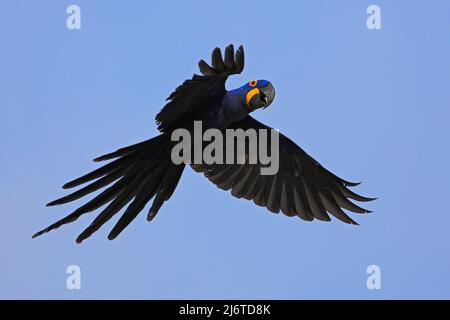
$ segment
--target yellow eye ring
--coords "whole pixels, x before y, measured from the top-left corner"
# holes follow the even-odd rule
[[[249,85],[252,87],[256,86],[257,82],[257,80],[253,80],[249,82]]]

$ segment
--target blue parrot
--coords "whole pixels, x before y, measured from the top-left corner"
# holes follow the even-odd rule
[[[99,168],[65,184],[64,189],[87,185],[68,195],[46,204],[52,206],[67,203],[104,188],[98,195],[65,217],[33,235],[34,238],[75,220],[82,215],[105,206],[88,227],[77,237],[76,242],[80,243],[89,237],[122,209],[127,207],[109,234],[108,239],[113,240],[128,226],[153,198],[147,217],[149,221],[154,218],[165,201],[169,200],[174,192],[187,163],[176,164],[171,161],[171,151],[174,145],[170,135],[177,129],[193,130],[193,123],[201,120],[204,130],[214,128],[222,131],[228,129],[258,130],[271,128],[253,118],[250,114],[259,109],[267,108],[275,98],[275,88],[268,80],[251,80],[239,88],[228,91],[224,88],[228,76],[242,73],[244,66],[244,51],[242,45],[235,51],[232,44],[226,47],[223,58],[220,48],[213,49],[211,66],[201,59],[199,63],[200,75],[196,75],[179,86],[168,98],[166,104],[156,116],[156,123],[160,134],[148,140],[122,148],[94,159],[98,161],[113,160]],[[326,169],[290,139],[279,133],[279,171],[271,176],[260,174],[261,163],[253,164],[196,163],[189,166],[196,171],[203,173],[209,180],[223,190],[230,190],[234,197],[248,199],[274,213],[282,212],[289,217],[295,216],[308,221],[316,220],[330,221],[329,214],[346,223],[358,224],[343,211],[343,208],[356,213],[369,213],[348,199],[364,202],[374,200],[355,193],[348,188],[359,185],[340,178]]]

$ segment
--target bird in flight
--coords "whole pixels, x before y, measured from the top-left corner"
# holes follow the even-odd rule
[[[72,193],[47,204],[53,206],[70,202],[103,188],[98,195],[65,217],[33,235],[34,238],[75,220],[85,214],[105,206],[92,222],[75,240],[79,243],[88,238],[122,209],[126,208],[109,234],[108,239],[113,240],[128,226],[153,198],[146,220],[151,221],[156,215],[165,201],[169,200],[175,190],[187,163],[175,164],[171,159],[171,151],[174,145],[170,138],[174,130],[182,128],[192,132],[194,121],[201,121],[204,128],[227,129],[272,129],[251,116],[254,110],[268,108],[275,96],[274,86],[267,80],[253,80],[234,90],[227,91],[224,84],[229,76],[242,73],[244,66],[244,51],[242,45],[235,51],[232,44],[225,48],[224,57],[218,47],[212,51],[211,66],[201,59],[199,63],[200,75],[196,75],[179,86],[167,99],[167,103],[155,118],[160,134],[148,140],[122,148],[94,159],[96,162],[112,160],[99,168],[65,184],[64,190],[88,184]],[[203,163],[190,164],[191,168],[201,173],[219,188],[231,191],[232,196],[252,200],[256,205],[265,207],[274,214],[281,212],[290,217],[296,216],[307,221],[317,220],[330,221],[329,214],[346,223],[358,224],[343,211],[344,209],[357,213],[371,212],[360,207],[349,199],[364,202],[375,200],[355,193],[348,188],[359,185],[340,178],[326,169],[290,139],[279,133],[279,170],[273,175],[261,175],[261,163],[251,164]]]

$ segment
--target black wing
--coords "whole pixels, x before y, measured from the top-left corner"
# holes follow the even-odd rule
[[[277,213],[281,210],[286,216],[297,216],[304,220],[310,221],[316,219],[326,221],[330,221],[329,213],[345,223],[358,224],[341,209],[346,209],[356,213],[368,213],[369,211],[358,206],[348,199],[366,202],[374,199],[361,196],[351,191],[348,187],[356,186],[358,183],[349,182],[338,177],[323,167],[292,141],[280,133],[279,138],[279,172],[273,175],[260,175],[261,164],[233,164],[191,165],[195,171],[203,172],[206,177],[220,188],[224,190],[231,190],[231,194],[235,197],[253,200],[255,204],[265,207],[272,212]],[[251,128],[256,129],[272,129],[249,116],[242,120],[233,124],[231,128],[235,129],[240,128],[246,130]]]
[[[199,65],[199,69],[204,76],[194,75],[192,79],[186,81],[181,85],[167,98],[168,102],[156,117],[158,128],[161,132],[166,132],[176,127],[179,121],[186,121],[186,116],[204,108],[208,108],[216,102],[220,102],[226,92],[225,85],[228,76],[242,73],[244,66],[244,51],[242,46],[239,47],[235,54],[233,45],[229,45],[225,51],[224,59],[219,48],[215,48],[212,53],[211,62],[212,66],[208,65],[204,60],[200,60]]]
[[[158,136],[143,142],[123,148],[95,159],[95,161],[114,160],[91,172],[64,185],[64,189],[76,187],[89,182],[91,183],[70,194],[47,204],[52,206],[71,202],[106,187],[102,192],[67,216],[63,218],[33,235],[36,237],[76,220],[81,216],[105,205],[106,206],[83,232],[77,238],[78,243],[89,237],[119,212],[122,208],[126,207],[125,211],[109,235],[108,239],[113,239],[118,236],[125,227],[132,222],[150,200],[154,198],[153,203],[146,218],[151,221],[165,201],[169,199],[175,190],[184,169],[185,165],[175,165],[170,162],[169,137],[171,127],[175,126],[181,121],[185,121],[189,114],[199,111],[222,99],[225,92],[225,82],[228,76],[242,71],[244,66],[244,54],[242,46],[235,53],[232,44],[226,48],[224,60],[218,47],[212,52],[212,67],[208,65],[202,60],[199,64],[200,70],[203,76],[194,75],[193,80],[187,80],[168,97],[169,101],[156,118],[159,128],[163,133]]]

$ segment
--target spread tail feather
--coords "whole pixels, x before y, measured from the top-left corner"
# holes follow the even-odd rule
[[[110,185],[94,198],[67,216],[33,235],[34,238],[55,229],[63,225],[74,221],[84,214],[92,211],[108,203],[108,204],[85,230],[76,238],[77,244],[89,237],[123,208],[128,205],[125,211],[108,236],[110,240],[115,238],[128,226],[151,199],[155,198],[152,206],[148,215],[154,218],[164,202],[170,198],[176,188],[185,166],[184,164],[176,165],[171,162],[168,137],[165,133],[153,138],[134,145],[128,146],[94,159],[94,161],[99,161],[116,159],[93,171],[65,184],[63,188],[70,188],[91,182],[86,186],[72,193],[46,204],[50,206],[58,205],[70,202]]]

